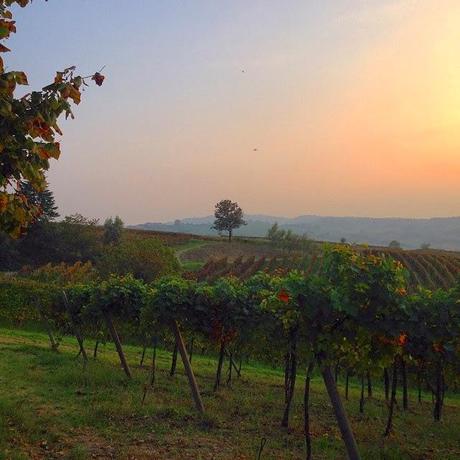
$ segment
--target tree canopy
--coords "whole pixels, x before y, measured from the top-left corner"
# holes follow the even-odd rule
[[[227,199],[226,200],[222,200],[215,205],[215,210],[214,214],[215,218],[213,228],[220,232],[224,231],[228,232],[229,241],[231,241],[233,230],[243,225],[247,225],[243,218],[243,211],[240,207],[237,202],[233,202]]]
[[[0,229],[15,237],[20,236],[42,213],[40,206],[30,200],[23,190],[21,185],[25,180],[37,193],[46,189],[45,171],[50,167],[49,159],[58,159],[61,152],[57,136],[63,135],[57,123],[60,116],[73,117],[71,105],[80,103],[82,90],[87,85],[86,81],[91,79],[100,87],[105,77],[98,72],[86,77],[77,75],[73,66],[57,72],[52,83],[44,87],[39,91],[32,91],[21,97],[16,97],[15,93],[18,85],[28,85],[27,75],[22,71],[6,70],[2,57],[0,55]],[[0,0],[0,53],[11,52],[4,43],[17,28],[9,7],[13,5],[24,7],[30,4],[29,0]]]
[[[119,243],[120,241],[124,223],[120,217],[116,215],[115,219],[111,217],[105,220],[104,225],[104,231],[103,238],[104,244],[109,245],[114,245]]]

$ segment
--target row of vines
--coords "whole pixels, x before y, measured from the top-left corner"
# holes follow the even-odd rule
[[[408,272],[408,288],[415,291],[420,286],[430,289],[453,287],[460,272],[460,257],[447,253],[415,251],[366,249],[361,252],[378,256],[390,256],[401,263]],[[210,281],[221,276],[235,276],[244,280],[261,270],[270,273],[286,272],[291,269],[296,269],[308,272],[321,272],[322,255],[319,251],[304,255],[287,255],[283,257],[251,257],[245,258],[241,256],[231,261],[227,258],[211,259],[197,272],[188,274],[188,277],[203,281]]]
[[[111,277],[105,281],[49,285],[34,280],[0,279],[0,304],[2,316],[20,321],[29,316],[45,321],[52,347],[58,348],[55,330],[76,335],[83,359],[88,360],[85,338],[101,338],[101,331],[108,332],[116,347],[122,367],[128,379],[132,374],[120,337],[136,338],[157,348],[158,340],[170,334],[175,344],[173,362],[181,357],[197,410],[203,414],[205,408],[191,364],[192,349],[186,347],[184,337],[192,344],[195,339],[212,344],[218,351],[214,390],[221,386],[224,362],[228,362],[230,380],[232,373],[241,374],[241,356],[267,357],[284,365],[284,411],[281,415],[281,426],[288,427],[292,402],[299,369],[305,370],[305,433],[308,459],[312,456],[309,423],[309,390],[312,373],[317,369],[324,381],[349,457],[359,459],[359,451],[337,387],[339,369],[346,378],[345,397],[348,397],[348,383],[351,376],[358,377],[362,385],[360,410],[365,411],[364,388],[372,393],[372,382],[382,379],[388,404],[388,420],[382,431],[388,436],[393,429],[397,385],[402,385],[404,410],[409,406],[408,385],[416,384],[421,399],[422,388],[430,390],[433,400],[433,418],[441,420],[446,391],[456,389],[460,373],[460,285],[441,289],[408,291],[408,273],[401,262],[389,256],[362,251],[358,252],[346,246],[330,246],[319,257],[310,257],[309,269],[297,270],[295,264],[282,266],[272,260],[254,259],[236,261],[229,272],[227,261],[217,261],[204,267],[196,279],[165,277],[148,284],[131,276]],[[149,384],[155,383],[155,350]]]

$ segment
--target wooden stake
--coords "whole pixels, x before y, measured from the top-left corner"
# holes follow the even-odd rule
[[[70,307],[67,296],[65,291],[63,291],[64,304],[67,312],[75,335],[77,339],[78,345],[79,343],[80,353],[82,354],[84,361],[88,361],[88,357],[85,349],[83,343],[83,337],[79,328],[75,321],[72,313]]]
[[[176,321],[172,321],[171,324],[172,329],[184,367],[188,380],[194,402],[199,413],[204,414],[205,411],[197,383],[190,363],[185,345],[177,323]]]
[[[125,373],[130,380],[132,375],[123,350],[122,345],[117,332],[113,323],[112,317],[109,312],[103,312],[104,317],[109,331],[114,342],[119,356],[120,361]]]
[[[333,407],[337,422],[339,426],[344,443],[347,451],[348,457],[351,460],[360,460],[360,457],[358,449],[352,430],[336,385],[333,373],[329,365],[322,369],[322,374],[329,397]]]

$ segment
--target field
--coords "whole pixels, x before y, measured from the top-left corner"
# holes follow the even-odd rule
[[[302,411],[303,373],[299,373],[292,416],[292,425],[288,432],[279,426],[283,407],[283,376],[281,370],[254,363],[243,363],[241,379],[233,379],[232,387],[223,386],[216,394],[211,391],[215,368],[215,357],[194,355],[193,363],[198,381],[203,393],[206,416],[197,415],[190,399],[187,383],[180,364],[174,377],[169,376],[171,353],[163,350],[159,352],[157,382],[142,405],[143,388],[149,378],[148,366],[138,367],[141,348],[126,345],[126,353],[134,371],[133,381],[127,381],[119,368],[113,347],[110,343],[102,348],[97,360],[91,359],[86,369],[77,355],[77,344],[72,338],[65,337],[58,353],[51,351],[45,334],[21,330],[0,329],[0,404],[1,418],[0,431],[1,459],[24,459],[60,458],[77,459],[93,458],[170,459],[305,459],[304,449]],[[345,403],[364,459],[455,459],[460,457],[460,399],[447,395],[443,422],[433,422],[431,415],[431,396],[424,395],[424,402],[419,404],[412,393],[408,411],[397,410],[394,435],[387,439],[382,438],[387,411],[380,388],[375,382],[373,397],[366,400],[364,415],[358,412],[359,386],[354,381],[350,390],[350,400]],[[314,377],[312,387],[311,410],[314,459],[345,459],[342,441],[320,378]],[[343,379],[339,377],[339,388],[343,395]],[[265,441],[264,446],[259,457],[260,445]]]
[[[209,279],[216,276],[233,275],[243,278],[247,278],[259,270],[266,270],[270,272],[279,269],[297,269],[312,272],[321,265],[321,242],[315,242],[308,251],[284,250],[273,246],[266,240],[259,238],[236,239],[235,243],[229,244],[223,241],[201,239],[178,244],[179,258],[183,265],[185,270],[196,271],[199,279]],[[431,289],[452,287],[460,273],[460,253],[451,251],[435,250],[407,250],[362,246],[357,250],[377,255],[384,254],[398,260],[407,270],[409,286],[415,289],[419,285]]]

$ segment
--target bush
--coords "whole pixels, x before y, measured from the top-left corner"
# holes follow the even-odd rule
[[[0,278],[0,320],[5,321],[10,324],[19,325],[30,320],[36,322],[42,319],[40,311],[46,316],[55,304],[61,292],[58,287],[38,282],[33,280],[17,278],[9,276],[4,276]]]
[[[116,246],[106,247],[97,264],[97,267],[102,276],[106,277],[112,274],[120,275],[133,274],[134,277],[142,279],[147,282],[149,282],[161,276],[171,274],[179,271],[180,265],[172,249],[168,248],[158,240],[152,238],[143,240],[135,240],[124,242]]]
[[[37,268],[38,269],[31,269],[28,267],[23,267],[20,272],[20,275],[39,282],[57,284],[63,286],[71,284],[75,284],[88,283],[97,280],[98,276],[97,272],[90,262],[83,263],[79,261],[72,265],[62,263],[54,265],[50,263]]]

